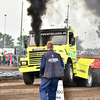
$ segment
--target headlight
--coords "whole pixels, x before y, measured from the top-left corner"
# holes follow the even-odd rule
[[[27,61],[22,61],[21,64],[23,66],[28,64]]]

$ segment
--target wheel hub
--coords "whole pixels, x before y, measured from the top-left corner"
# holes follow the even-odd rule
[[[70,68],[70,75],[71,81],[73,78],[73,72],[71,66]]]

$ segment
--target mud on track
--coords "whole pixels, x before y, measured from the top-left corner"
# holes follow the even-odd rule
[[[34,84],[30,85],[25,85],[22,79],[18,79],[20,80],[7,80],[9,81],[4,80],[0,82],[0,100],[40,100],[39,89],[40,83],[40,79],[35,79],[35,80]],[[64,87],[64,92],[65,100],[100,100],[100,87],[83,88],[79,87],[66,87],[68,86]]]
[[[30,85],[25,85],[23,81],[22,77],[0,77],[0,100],[40,100],[39,89],[40,83],[40,79],[35,79],[35,80],[34,84]],[[76,87],[75,84],[66,85],[64,88],[64,94],[65,100],[100,100],[100,81],[97,86],[97,82],[95,82],[94,87],[86,88]],[[10,67],[6,65],[7,66],[0,66],[0,71],[6,73],[4,72],[9,72],[13,73],[14,71],[18,71],[18,68],[13,66]]]

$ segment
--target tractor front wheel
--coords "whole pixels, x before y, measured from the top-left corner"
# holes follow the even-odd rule
[[[27,85],[35,83],[34,82],[34,73],[32,72],[26,72],[28,73],[23,73],[23,75],[24,83]]]
[[[67,63],[65,66],[64,75],[63,80],[64,78],[64,82],[73,82],[73,67],[71,63]]]

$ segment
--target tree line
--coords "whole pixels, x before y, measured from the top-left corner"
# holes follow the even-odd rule
[[[9,48],[13,48],[14,46],[14,40],[11,35],[6,34],[2,34],[0,31],[0,47],[3,48],[4,46],[4,37],[5,39],[5,47]]]

